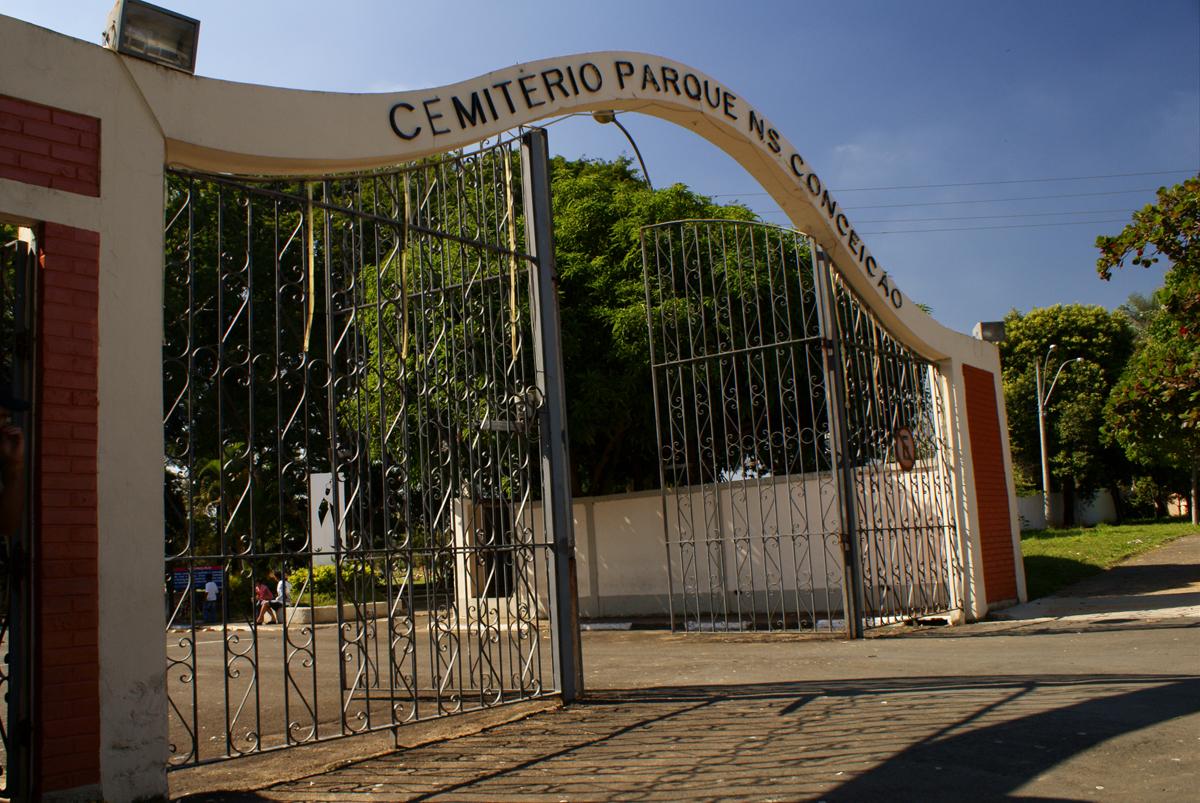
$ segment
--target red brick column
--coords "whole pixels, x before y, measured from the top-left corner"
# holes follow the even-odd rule
[[[98,785],[100,736],[98,625],[97,396],[99,234],[46,221],[38,233],[39,254],[35,434],[33,569],[33,796]],[[95,197],[100,195],[100,121],[96,118],[0,95],[0,178]]]
[[[978,514],[986,601],[990,603],[1017,599],[1016,564],[1017,555],[1013,547],[1008,486],[1004,465],[1003,446],[994,378],[991,372],[964,364],[963,369],[967,417]]]
[[[98,784],[100,735],[98,630],[97,389],[99,235],[93,232],[47,223],[40,236],[39,385],[36,497],[36,623],[34,740],[35,778],[40,793]]]

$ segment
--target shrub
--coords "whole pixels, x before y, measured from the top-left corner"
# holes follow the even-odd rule
[[[288,578],[296,594],[300,593],[306,582],[310,582],[307,590],[316,598],[335,598],[337,591],[337,567],[333,564],[322,564],[314,567],[311,574],[307,568],[302,568],[292,571]],[[352,594],[359,590],[365,590],[384,584],[384,579],[374,567],[353,562],[344,562],[341,567],[341,581],[343,594]]]

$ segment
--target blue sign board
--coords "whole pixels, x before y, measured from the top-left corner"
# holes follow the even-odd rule
[[[191,585],[196,591],[202,591],[210,579],[216,583],[219,589],[223,589],[223,569],[219,566],[193,567],[192,574],[194,579]],[[185,591],[189,585],[187,569],[176,569],[173,573],[173,590],[178,591]]]

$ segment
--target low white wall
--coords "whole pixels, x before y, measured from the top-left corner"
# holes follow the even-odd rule
[[[1099,490],[1090,501],[1082,500],[1077,497],[1075,507],[1075,518],[1077,525],[1092,526],[1099,523],[1116,521],[1116,508],[1109,490]],[[1022,496],[1018,497],[1018,511],[1022,531],[1047,529],[1043,508],[1043,498],[1041,494]],[[1056,492],[1050,494],[1051,521],[1055,524],[1061,524],[1063,515],[1062,494]]]
[[[678,561],[680,541],[696,540],[697,571],[702,591],[708,591],[706,532],[720,532],[723,544],[718,554],[724,559],[725,591],[759,589],[764,598],[767,588],[791,607],[797,593],[810,595],[809,608],[821,611],[841,608],[843,570],[840,542],[840,513],[835,480],[829,474],[812,474],[801,477],[742,481],[707,488],[694,487],[667,505],[672,555]],[[580,614],[584,617],[665,617],[668,613],[671,582],[663,519],[665,506],[658,490],[573,499]],[[881,595],[905,596],[915,581],[926,595],[948,574],[951,588],[935,591],[951,605],[959,605],[961,576],[957,564],[958,544],[948,542],[935,549],[897,544],[893,535],[901,521],[922,530],[940,525],[952,513],[935,509],[930,488],[935,468],[921,465],[907,473],[891,469],[870,472],[859,485],[861,526],[873,533],[866,559]],[[546,611],[548,584],[540,559],[527,587],[537,589],[539,609]],[[534,504],[525,520],[532,526],[534,542],[543,541],[540,505]],[[460,604],[467,609],[472,593],[460,583]],[[673,588],[678,605],[684,589]],[[460,577],[470,577],[460,566]],[[954,563],[947,573],[945,561]]]

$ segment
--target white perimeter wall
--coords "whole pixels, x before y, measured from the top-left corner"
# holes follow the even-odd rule
[[[1116,521],[1116,509],[1110,492],[1106,489],[1101,489],[1091,500],[1075,499],[1075,517],[1078,525],[1091,526],[1099,523]],[[1018,509],[1022,531],[1045,529],[1047,525],[1044,514],[1042,494],[1018,497]],[[1051,521],[1057,525],[1062,522],[1063,514],[1062,497],[1061,493],[1050,493]]]
[[[704,537],[718,510],[727,570],[725,588],[731,592],[738,589],[738,575],[732,567],[742,564],[742,590],[752,581],[759,590],[767,586],[764,577],[771,576],[770,589],[786,595],[812,590],[822,611],[826,593],[840,609],[844,571],[840,543],[841,521],[835,481],[826,473],[788,479],[750,480],[725,484],[716,489],[689,488],[678,507],[670,496],[666,507],[673,541],[678,540],[681,526],[697,540],[701,591],[707,591]],[[666,617],[671,580],[664,534],[664,503],[658,490],[625,494],[576,498],[573,503],[580,611],[582,617]],[[947,541],[934,550],[915,549],[897,539],[904,522],[925,526],[946,521],[953,511],[938,508],[928,489],[934,468],[919,465],[911,473],[889,470],[876,474],[881,481],[865,483],[865,508],[873,512],[866,525],[882,535],[873,543],[891,557],[897,578],[906,566],[918,578],[942,572],[942,561],[949,561],[950,604],[960,605],[962,579],[957,560],[958,543]],[[546,611],[548,586],[540,559],[536,579],[540,609]],[[541,508],[535,504],[529,514],[535,541],[542,542]],[[780,534],[780,546],[767,560],[761,533]],[[740,540],[746,550],[739,562],[732,534]],[[678,566],[674,580],[677,601],[682,593]]]

